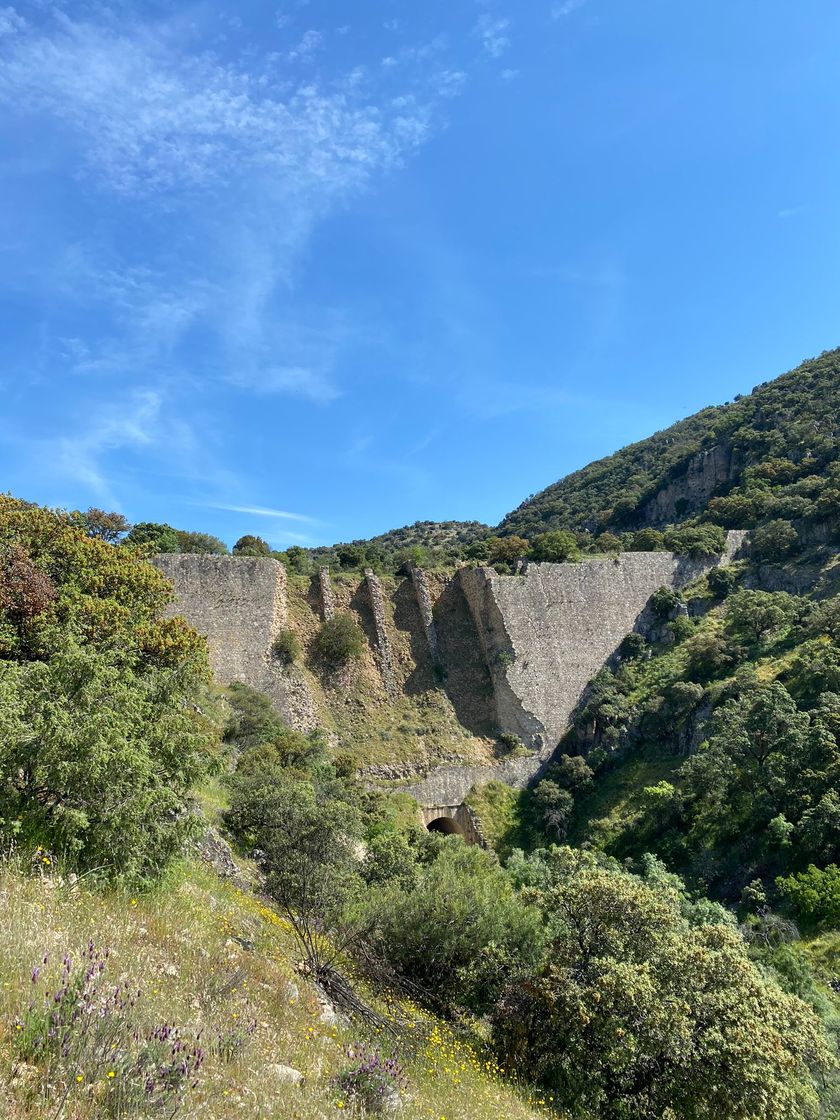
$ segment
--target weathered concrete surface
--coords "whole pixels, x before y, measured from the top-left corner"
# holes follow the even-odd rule
[[[462,569],[459,576],[476,624],[493,683],[499,730],[518,735],[541,759],[550,755],[567,729],[571,717],[588,683],[611,657],[626,634],[641,624],[649,599],[660,586],[680,588],[718,564],[729,560],[743,543],[744,533],[731,533],[722,559],[694,559],[663,552],[618,554],[614,559],[590,560],[573,564],[529,564],[520,576],[500,576],[491,569]]]
[[[537,753],[503,761],[490,765],[449,765],[437,767],[424,777],[401,785],[399,789],[413,797],[421,806],[456,806],[462,803],[474,786],[485,784],[492,781],[500,781],[514,788],[525,788],[543,763]]]
[[[216,679],[222,684],[240,681],[268,694],[289,725],[300,730],[312,730],[318,725],[316,708],[305,674],[297,666],[284,667],[271,654],[272,645],[280,630],[287,626],[286,571],[278,561],[264,558],[177,554],[156,556],[153,561],[174,585],[176,600],[170,613],[183,615],[192,626],[207,637],[211,664]]]
[[[528,784],[553,753],[587,684],[614,652],[627,633],[644,622],[647,600],[661,586],[680,587],[718,563],[731,560],[747,534],[730,532],[722,561],[693,560],[666,553],[626,553],[611,559],[565,564],[530,565],[518,576],[500,576],[490,569],[464,569],[448,584],[429,576],[414,585],[418,605],[399,615],[430,654],[433,632],[448,675],[444,685],[460,725],[484,736],[506,731],[520,736],[530,753],[491,764],[463,765],[449,762],[401,786],[425,807],[460,807],[472,786],[498,780],[518,788]],[[272,559],[197,555],[160,555],[154,562],[174,584],[177,600],[172,613],[179,613],[208,638],[212,668],[219,682],[243,681],[267,694],[292,728],[308,730],[325,723],[326,710],[319,713],[307,671],[299,666],[284,667],[271,653],[272,641],[288,623],[285,568]],[[372,613],[371,640],[376,640],[382,677],[390,696],[421,694],[434,683],[400,661],[399,675],[389,634],[393,621],[380,580],[371,571],[359,592]],[[323,580],[319,606],[327,612]]]

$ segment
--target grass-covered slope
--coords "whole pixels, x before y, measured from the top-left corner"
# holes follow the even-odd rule
[[[838,508],[837,462],[840,455],[840,350],[829,351],[728,404],[709,408],[570,475],[527,500],[501,522],[500,532],[528,536],[550,529],[615,531],[650,523],[665,523],[707,511],[709,518],[725,526],[746,528],[771,518],[815,517]],[[718,448],[714,463],[703,464],[699,456]],[[663,493],[666,501],[655,502]]]
[[[148,893],[94,892],[52,873],[24,874],[10,865],[0,866],[0,913],[4,917],[0,958],[0,1114],[6,1120],[37,1120],[60,1115],[66,1120],[96,1120],[116,1114],[170,1116],[181,1101],[177,1114],[213,1120],[321,1120],[355,1113],[337,1078],[358,1063],[348,1054],[363,1041],[397,1058],[404,1070],[405,1094],[400,1116],[412,1120],[469,1117],[473,1120],[535,1120],[546,1111],[497,1076],[495,1061],[430,1015],[403,1001],[400,1012],[415,1025],[397,1039],[372,1035],[362,1024],[332,1019],[312,986],[299,974],[289,928],[270,906],[226,883],[201,865],[185,863]],[[72,959],[71,978],[85,971],[90,941],[97,961],[108,951],[101,988],[109,993],[119,984],[131,993],[131,1006],[104,1016],[109,1037],[98,1047],[82,1037],[81,1028],[70,1031],[67,1052],[36,1059],[26,1055],[27,1006],[51,999],[60,981],[65,953]],[[173,1075],[169,1088],[155,1087],[160,1109],[128,1108],[128,1099],[139,1087],[140,1099],[152,1100],[136,1070],[138,1047],[134,1037],[168,1027],[164,1057],[170,1060],[174,1027],[189,1057],[198,1044],[203,1060],[184,1086]]]

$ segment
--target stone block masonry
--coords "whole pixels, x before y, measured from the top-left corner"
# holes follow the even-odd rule
[[[744,533],[730,533],[724,557],[695,559],[664,552],[618,554],[615,558],[566,564],[531,564],[518,576],[500,576],[490,569],[462,569],[459,578],[474,617],[493,683],[499,731],[515,734],[542,759],[551,754],[564,734],[588,683],[615,652],[622,639],[640,623],[651,595],[662,586],[679,589],[720,563],[730,561],[744,542]]]
[[[217,680],[225,685],[239,680],[267,694],[290,726],[300,730],[313,730],[319,723],[313,697],[305,674],[297,667],[284,667],[272,656],[272,645],[279,632],[288,625],[285,567],[276,560],[262,558],[177,554],[155,556],[154,563],[174,585],[176,599],[170,613],[183,615],[194,628],[207,637],[211,666]]]
[[[387,628],[387,618],[383,593],[381,584],[375,573],[370,569],[365,569],[365,577],[373,618],[376,635],[381,675],[387,693],[391,696],[395,696],[397,692],[396,677],[394,667],[393,654]]]
[[[433,603],[425,571],[419,568],[411,567],[411,577],[425,633],[430,655],[434,666],[441,667],[442,663],[436,627],[433,612]]]
[[[319,570],[319,585],[322,616],[325,622],[333,619],[335,614],[335,598],[331,580],[330,572],[328,567],[321,567]]]

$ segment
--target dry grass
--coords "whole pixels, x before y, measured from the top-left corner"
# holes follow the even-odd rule
[[[111,950],[109,968],[115,980],[126,978],[142,992],[135,1011],[146,1026],[173,1021],[189,1036],[200,1030],[209,1056],[179,1115],[214,1120],[310,1120],[358,1114],[336,1088],[334,1077],[349,1064],[344,1048],[368,1035],[357,1023],[328,1024],[314,989],[297,973],[288,930],[268,906],[224,883],[204,867],[186,864],[145,897],[115,892],[105,894],[65,883],[50,871],[33,877],[7,866],[0,868],[3,952],[0,956],[0,1115],[9,1120],[95,1120],[107,1114],[101,1100],[102,1087],[81,1072],[59,1114],[60,1086],[50,1085],[44,1069],[20,1062],[15,1039],[15,1022],[30,1000],[32,967],[46,953],[59,962],[64,953],[78,954],[89,939]],[[503,1080],[479,1046],[457,1038],[449,1028],[407,1007],[415,1013],[415,1024],[394,1047],[406,1069],[409,1087],[400,1115],[405,1120],[527,1120],[548,1114],[547,1103],[528,1099]],[[251,1020],[257,1023],[240,1054],[228,1059],[216,1052],[218,1039],[233,1040]],[[272,1066],[289,1065],[305,1075],[301,1086],[282,1084]]]

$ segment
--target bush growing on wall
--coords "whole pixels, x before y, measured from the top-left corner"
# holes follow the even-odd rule
[[[316,635],[314,646],[318,653],[328,661],[334,664],[339,664],[360,657],[363,651],[365,641],[363,631],[348,613],[337,613],[333,618],[325,621]]]
[[[295,632],[290,629],[283,629],[277,636],[272,644],[272,651],[275,657],[285,665],[291,665],[299,659],[301,652],[300,642]]]

